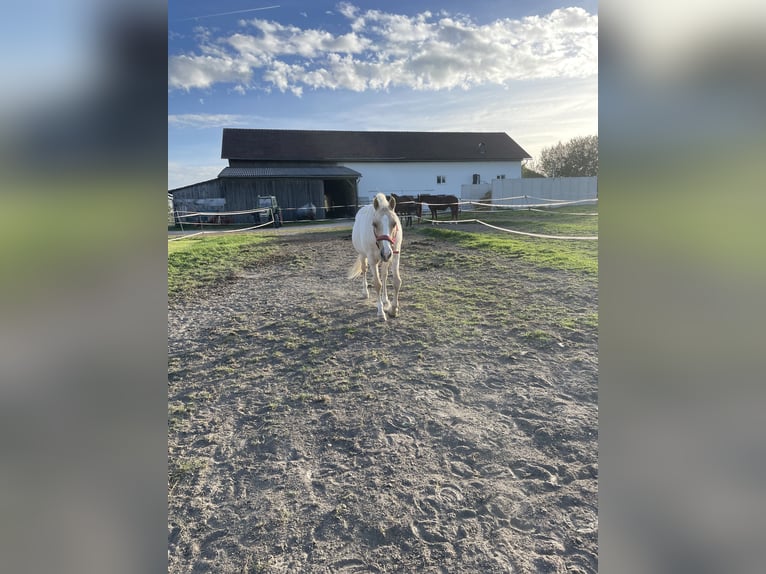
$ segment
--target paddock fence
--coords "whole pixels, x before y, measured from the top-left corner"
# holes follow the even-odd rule
[[[548,203],[580,202],[585,203],[589,200],[596,200],[598,196],[598,177],[567,177],[565,178],[538,178],[494,179],[491,183],[475,184],[465,184],[461,186],[461,200],[465,202],[464,209],[486,209],[488,204],[499,206],[517,206],[521,208],[537,206]]]
[[[458,202],[461,211],[475,212],[478,217],[480,211],[526,210],[551,212],[550,208],[592,204],[598,204],[598,186],[597,177],[576,178],[543,178],[495,179],[490,183],[461,185],[461,193]],[[183,222],[201,228],[197,233],[182,235],[186,237],[215,232],[216,227],[226,233],[258,229],[273,224],[273,215],[268,210],[256,209],[229,212],[223,211],[225,199],[221,198],[209,198],[195,202],[203,201],[208,210],[198,211],[191,209],[175,210],[175,219],[180,223],[183,231]],[[534,233],[500,227],[478,219],[461,219],[457,221],[434,220],[430,223],[450,225],[474,223],[503,232],[545,239],[584,240],[598,240],[598,236],[558,236]],[[254,218],[253,224],[239,229],[222,229],[230,217],[243,215]],[[417,189],[382,190],[388,196],[392,193],[415,196],[434,191]],[[599,213],[574,213],[560,212],[567,215],[596,216]],[[340,218],[333,221],[353,221],[353,218]],[[369,198],[361,198],[360,205],[364,205],[364,199],[372,200],[372,193]],[[171,198],[169,194],[169,211],[171,208]],[[284,211],[296,208],[280,208]],[[168,239],[174,241],[183,237]],[[328,221],[319,219],[315,221]]]

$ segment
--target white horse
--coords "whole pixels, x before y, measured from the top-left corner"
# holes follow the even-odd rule
[[[377,315],[385,321],[387,312],[393,317],[397,316],[399,308],[398,300],[400,288],[402,283],[399,270],[400,249],[403,241],[403,235],[400,221],[394,210],[396,200],[387,201],[384,193],[377,193],[372,204],[363,206],[356,215],[352,233],[352,242],[358,254],[357,260],[348,273],[348,278],[352,279],[361,276],[363,280],[363,297],[370,298],[367,283],[367,267],[372,267],[374,283],[377,294]],[[393,304],[389,301],[386,289],[388,270],[393,263],[393,283],[394,289]]]

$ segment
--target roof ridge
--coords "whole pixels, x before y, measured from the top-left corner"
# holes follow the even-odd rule
[[[425,131],[341,130],[308,130],[265,128],[224,128],[223,133],[221,158],[226,159],[235,159],[265,161],[326,161],[329,157],[339,161],[369,160],[392,161],[517,161],[532,157],[505,132]]]

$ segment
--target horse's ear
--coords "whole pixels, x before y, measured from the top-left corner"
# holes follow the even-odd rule
[[[393,195],[392,194],[389,200],[389,207],[392,211],[395,207],[396,203],[396,201]]]
[[[379,208],[379,202],[377,196],[376,196],[373,201],[373,205],[375,210],[377,211]]]

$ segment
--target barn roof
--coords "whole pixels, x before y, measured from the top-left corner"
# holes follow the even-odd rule
[[[322,131],[224,128],[221,159],[261,161],[311,161],[330,162],[371,161],[394,162],[429,161],[518,161],[532,157],[504,132],[414,132],[372,131]]]
[[[201,182],[197,182],[192,184],[190,184],[169,190],[168,191],[169,196],[175,193],[174,192],[183,190],[197,186],[210,183],[215,182],[217,178],[216,179],[212,179]]]
[[[277,167],[226,167],[220,172],[219,177],[243,178],[319,178],[323,179],[342,178],[356,178],[361,177],[360,173],[347,167],[339,166],[329,166],[283,167],[279,166]]]

